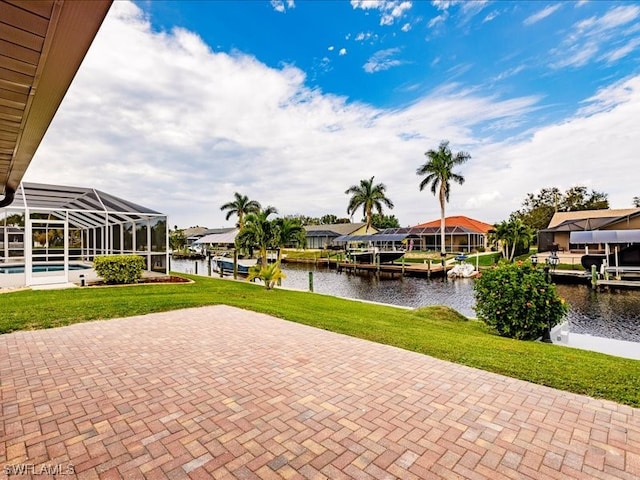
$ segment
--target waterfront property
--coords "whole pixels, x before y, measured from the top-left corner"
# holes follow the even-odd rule
[[[333,242],[337,237],[348,235],[360,235],[377,233],[378,229],[374,228],[366,229],[366,223],[362,222],[356,223],[333,224],[319,225],[308,225],[304,227],[306,238],[306,247],[312,249],[324,249],[338,246]]]
[[[585,252],[588,246],[588,251],[592,253],[605,253],[605,242],[594,243],[574,243],[571,239],[570,232],[577,232],[607,230],[621,230],[640,229],[640,208],[632,208],[630,209],[609,209],[563,212],[556,212],[549,223],[548,228],[538,231],[538,250],[541,252],[553,250],[570,252],[569,251]]]
[[[23,285],[69,283],[69,272],[76,264],[90,263],[97,255],[127,254],[140,255],[145,259],[147,271],[167,273],[168,259],[168,235],[166,215],[103,192],[88,188],[50,185],[22,182],[17,190],[14,204],[0,209],[0,261],[5,265],[22,266]],[[45,268],[52,264],[62,267],[53,269]]]
[[[445,251],[450,252],[469,252],[488,249],[488,233],[494,226],[465,216],[451,216],[445,218]],[[410,227],[386,229],[379,233],[388,234],[404,234],[416,236],[416,240],[409,240],[408,250],[425,250],[441,251],[440,219]]]

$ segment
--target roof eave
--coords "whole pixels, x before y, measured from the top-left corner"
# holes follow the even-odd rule
[[[20,183],[57,110],[61,103],[113,1],[111,0],[60,0],[55,2],[34,79],[29,88],[29,93],[7,174],[4,178],[0,178],[0,194],[4,194],[7,188],[17,190]]]

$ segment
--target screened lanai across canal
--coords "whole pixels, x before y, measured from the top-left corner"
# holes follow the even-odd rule
[[[69,283],[69,272],[77,269],[90,268],[94,257],[102,255],[127,254],[142,256],[146,262],[146,270],[167,274],[168,263],[168,229],[166,215],[95,189],[30,183],[23,182],[18,189],[12,204],[0,210],[0,275],[12,273],[24,273],[25,285]]]

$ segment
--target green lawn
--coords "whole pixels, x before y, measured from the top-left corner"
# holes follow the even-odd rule
[[[481,322],[467,320],[446,307],[433,307],[411,310],[375,305],[315,294],[282,290],[267,291],[259,285],[211,278],[188,276],[196,281],[192,284],[146,285],[106,288],[89,288],[61,290],[19,291],[0,295],[0,332],[5,333],[17,330],[47,328],[87,321],[216,304],[225,304],[265,313],[288,320],[430,355],[439,358],[561,389],[612,400],[634,406],[640,406],[640,362],[591,352],[534,342],[522,342],[492,335]]]

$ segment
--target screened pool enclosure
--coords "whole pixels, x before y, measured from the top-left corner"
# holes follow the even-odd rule
[[[12,204],[0,210],[0,266],[24,265],[25,285],[32,285],[69,282],[69,271],[84,265],[88,267],[95,257],[101,255],[124,254],[139,255],[145,259],[147,270],[167,274],[168,260],[168,229],[166,215],[160,213],[95,189],[29,183],[23,182],[17,190]]]

